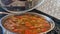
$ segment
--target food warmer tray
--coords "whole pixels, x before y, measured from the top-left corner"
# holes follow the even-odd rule
[[[35,9],[28,12],[34,12],[39,13],[45,15],[49,17],[53,20],[54,20],[56,25],[54,29],[46,34],[60,34],[60,20],[58,20],[58,19],[54,17],[44,13],[41,11]],[[0,28],[0,34],[4,34],[2,33],[7,34],[12,34],[9,32],[6,31],[6,29],[4,33],[1,27]],[[0,15],[0,19],[4,16],[7,14],[3,14],[5,15]],[[1,8],[0,9],[0,10],[1,11],[6,11]]]

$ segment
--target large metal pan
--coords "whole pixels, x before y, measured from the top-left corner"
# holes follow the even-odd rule
[[[54,29],[55,25],[54,21],[48,17],[44,15],[33,12],[26,12],[30,14],[38,15],[42,17],[48,21],[49,24],[50,22],[51,26],[51,28],[47,31],[39,34],[45,34],[49,32]],[[6,29],[3,25],[5,20],[9,17],[13,15],[22,15],[20,14],[11,14],[7,13],[5,14],[9,14],[5,16],[0,20],[0,24],[3,29],[5,29],[10,32],[14,34],[14,33]],[[23,12],[22,14],[24,14]]]

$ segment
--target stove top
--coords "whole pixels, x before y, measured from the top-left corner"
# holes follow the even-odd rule
[[[28,12],[34,12],[39,13],[45,15],[49,17],[53,20],[54,20],[56,25],[54,29],[46,34],[60,34],[60,20],[58,20],[58,19],[54,17],[44,13],[41,11],[35,9],[31,11]],[[0,19],[1,18],[6,15],[0,15]],[[0,11],[6,11],[2,9],[3,10],[0,9]],[[0,31],[2,31],[1,27],[0,30]],[[1,34],[2,32],[0,32],[0,33]]]

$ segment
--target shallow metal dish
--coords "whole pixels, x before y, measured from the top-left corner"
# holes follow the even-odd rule
[[[49,30],[45,32],[39,33],[41,34],[45,34],[49,32],[54,29],[55,25],[54,21],[48,17],[44,15],[32,12],[26,12],[30,14],[38,15],[42,17],[48,21],[49,24],[50,22],[51,26],[50,30]],[[13,15],[22,15],[20,14],[10,14],[5,16],[0,20],[0,24],[3,29],[5,29],[10,32],[14,34],[14,33],[6,29],[3,25],[5,20],[9,17]],[[23,14],[24,14],[24,13],[23,12]]]
[[[22,13],[22,12],[27,12],[27,11],[30,11],[38,7],[44,2],[44,0],[37,0],[37,1],[36,0],[32,0],[31,2],[29,1],[30,3],[29,4],[31,4],[31,6],[28,6],[32,8],[27,8],[26,10],[22,10],[23,11],[19,10],[18,8],[17,11],[16,10],[15,11],[11,11],[6,8],[7,7],[7,5],[5,5],[2,3],[2,0],[0,0],[1,7],[7,11],[12,13]],[[26,8],[28,5],[26,5]],[[28,0],[27,0],[28,1]],[[32,3],[32,4],[31,3]],[[31,6],[32,6],[32,7]],[[10,7],[11,8],[11,7]],[[14,10],[14,9],[13,10]]]

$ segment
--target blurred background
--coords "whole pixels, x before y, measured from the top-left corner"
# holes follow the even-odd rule
[[[41,6],[36,9],[39,10],[50,15],[55,17],[59,19],[60,19],[60,0],[45,0],[43,4],[41,5],[39,5]]]

